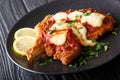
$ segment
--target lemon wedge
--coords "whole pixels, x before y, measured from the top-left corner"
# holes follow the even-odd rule
[[[21,37],[20,37],[15,40],[14,39],[13,46],[14,50],[19,54],[23,56],[26,56],[26,54],[25,54],[27,49],[29,49],[32,45],[33,47],[34,41],[35,43],[35,38],[30,36],[23,36]]]
[[[15,32],[14,37],[16,39],[22,36],[30,36],[36,38],[37,34],[35,30],[36,29],[30,28],[24,27],[26,28],[21,28]]]

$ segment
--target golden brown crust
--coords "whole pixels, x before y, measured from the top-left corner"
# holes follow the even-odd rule
[[[47,25],[48,20],[53,16],[51,15],[46,16],[41,22],[39,22],[35,27],[35,29],[38,35],[41,35],[42,31],[43,29],[44,31],[44,29],[48,24]]]
[[[79,55],[80,55],[81,50],[81,46],[79,44],[77,45],[73,48],[68,50],[57,50],[56,53],[55,53],[53,58],[61,61],[63,63],[61,64],[67,65],[74,59]]]
[[[57,47],[53,44],[46,45],[45,43],[45,47],[44,45],[47,56],[51,57],[52,56],[55,54],[55,47]]]
[[[33,47],[32,47],[26,51],[27,58],[29,62],[33,62],[36,57],[39,56],[43,57],[44,58],[48,57],[53,56],[54,59],[57,59],[61,61],[64,65],[68,65],[73,59],[79,55],[80,55],[81,50],[82,46],[78,41],[80,41],[74,37],[73,40],[74,41],[77,43],[73,48],[63,50],[59,49],[56,49],[59,47],[53,44],[47,44],[41,39],[42,37],[42,31],[50,24],[47,24],[47,23],[52,16],[48,16],[46,17],[40,22],[35,26],[35,30],[37,31],[38,35],[38,36],[35,43]],[[81,11],[92,10],[93,12],[97,12],[101,13],[107,17],[105,18],[101,27],[93,27],[87,23],[82,24],[87,28],[87,38],[92,40],[96,40],[97,39],[105,33],[112,30],[113,28],[114,23],[115,25],[115,19],[111,16],[105,14],[99,11],[94,10],[90,8],[89,9],[85,9],[81,10]],[[69,13],[74,10],[67,10],[66,13]]]
[[[34,45],[26,51],[27,60],[30,62],[33,62],[34,60],[37,56],[41,56],[42,58],[46,58],[47,56],[45,52],[45,49],[44,44],[41,39],[42,38],[38,37],[37,38]]]
[[[88,39],[95,40],[97,39],[105,33],[113,30],[114,25],[116,21],[115,20],[112,16],[106,15],[104,14],[106,17],[103,22],[102,26],[100,27],[93,27],[90,25],[86,23],[83,25],[86,26],[87,30],[87,35]]]

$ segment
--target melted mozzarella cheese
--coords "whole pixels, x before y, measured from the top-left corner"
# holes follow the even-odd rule
[[[73,12],[71,12],[68,16],[69,19],[72,20],[76,20],[76,17],[79,17],[83,15],[83,12],[75,11]]]
[[[92,40],[88,40],[86,35],[87,31],[86,29],[82,24],[78,23],[73,25],[77,26],[77,29],[73,27],[72,28],[73,33],[75,34],[80,41],[82,45],[87,46],[94,46],[95,44]]]
[[[53,17],[54,18],[56,22],[62,20],[62,19],[66,19],[67,18],[67,14],[64,12],[58,12],[60,13],[56,13]]]
[[[82,16],[81,21],[81,23],[83,23],[87,22],[94,27],[100,27],[102,24],[105,17],[105,16],[99,13],[92,13],[88,16]]]
[[[50,40],[53,44],[58,45],[63,45],[65,43],[67,34],[67,31],[60,31],[59,33],[57,32],[52,34],[52,38]]]
[[[57,30],[61,30],[69,28],[67,27],[67,23],[59,22],[55,22],[57,23],[53,24],[51,28],[49,29],[51,30],[55,30],[53,29]]]
[[[84,14],[83,12],[75,11],[69,14],[64,13],[66,12],[60,12],[55,14],[53,17],[54,18],[56,22],[54,23],[50,29],[51,30],[61,30],[69,28],[73,29],[72,30],[72,31],[80,41],[83,46],[94,46],[95,44],[96,43],[91,40],[87,39],[87,31],[86,27],[85,27],[81,24],[87,22],[94,27],[100,27],[102,24],[105,17],[105,16],[99,13],[91,13],[90,15],[86,16],[82,15]],[[51,34],[52,38],[51,36],[50,41],[56,45],[63,45],[65,43],[66,39],[67,31],[58,31],[60,32],[55,32]],[[71,23],[71,27],[68,27],[68,24],[70,24],[61,20],[67,20],[68,17],[70,20],[76,20],[77,15],[78,16],[80,17],[81,15],[81,23],[79,22]]]

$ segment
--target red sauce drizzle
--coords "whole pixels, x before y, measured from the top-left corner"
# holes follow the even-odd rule
[[[48,19],[49,25],[46,26],[46,30],[47,30],[52,27],[52,26],[55,22],[55,20],[53,18],[49,20]]]

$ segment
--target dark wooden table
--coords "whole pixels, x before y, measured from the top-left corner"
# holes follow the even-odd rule
[[[32,10],[38,7],[49,3],[55,0],[0,0],[0,80],[120,80],[120,56],[119,56],[113,60],[106,64],[91,70],[86,71],[82,72],[75,73],[67,75],[44,75],[36,74],[29,72],[26,71],[20,68],[11,62],[8,57],[6,53],[7,53],[6,48],[6,43],[7,35],[8,35],[10,30],[17,21]]]

